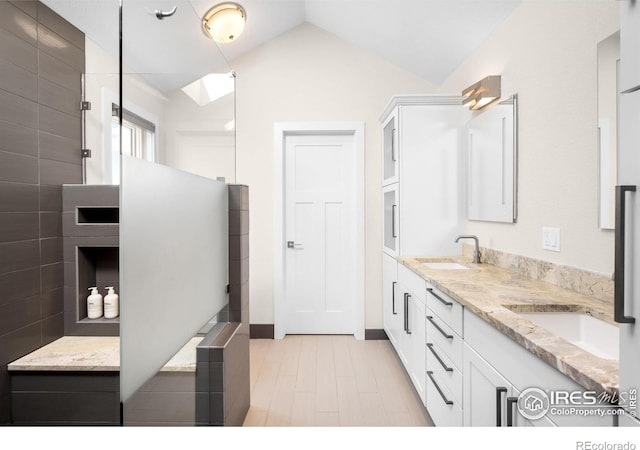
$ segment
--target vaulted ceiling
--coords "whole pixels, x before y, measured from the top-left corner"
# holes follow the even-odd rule
[[[521,0],[237,0],[248,12],[245,32],[234,42],[216,46],[202,34],[200,21],[205,12],[219,1],[213,0],[123,0],[124,63],[148,79],[162,91],[172,90],[206,73],[232,67],[234,59],[275,37],[307,22],[334,34],[350,44],[369,51],[438,85],[520,4]],[[116,56],[118,49],[118,0],[42,0],[49,6],[87,34],[94,42]],[[155,17],[154,10],[171,10],[174,5],[179,7],[175,15],[160,21]]]

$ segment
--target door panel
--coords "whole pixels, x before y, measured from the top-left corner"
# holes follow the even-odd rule
[[[393,183],[398,182],[399,178],[399,154],[397,134],[398,120],[399,118],[398,109],[396,109],[383,125],[383,185],[387,185]]]
[[[399,330],[399,322],[402,316],[398,315],[399,307],[398,281],[397,270],[397,260],[385,254],[383,256],[383,282],[382,286],[383,304],[383,323],[386,334],[393,345],[397,348],[397,342]]]
[[[497,397],[499,392],[498,387],[506,390],[501,394],[500,409],[500,421],[502,426],[506,426],[506,398],[512,394],[511,384],[477,353],[465,344],[463,353],[464,375],[463,381],[464,385],[463,398],[464,426],[496,426],[498,421],[497,417],[498,409]]]
[[[397,256],[399,249],[399,195],[398,184],[394,184],[388,186],[383,189],[383,248],[386,253],[392,256]]]
[[[636,192],[630,192],[626,194],[626,242],[624,267],[625,271],[624,301],[625,305],[625,315],[636,318],[635,324],[624,323],[620,325],[620,360],[619,387],[621,392],[627,392],[631,389],[637,388],[638,374],[640,370],[640,306],[640,240],[640,154],[637,147],[640,140],[640,91],[620,96],[619,135],[620,151],[618,161],[618,184],[636,186]]]
[[[352,334],[355,330],[355,284],[352,276],[355,271],[356,254],[355,241],[356,212],[355,205],[355,147],[352,136],[341,135],[333,136],[322,135],[318,136],[290,136],[285,139],[285,234],[288,245],[285,254],[285,284],[286,332],[296,334]]]

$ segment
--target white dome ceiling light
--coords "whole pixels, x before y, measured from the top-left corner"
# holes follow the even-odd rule
[[[244,29],[246,18],[246,13],[243,7],[237,3],[229,2],[225,2],[214,6],[203,16],[203,32],[210,38],[219,43],[228,43],[237,39]]]

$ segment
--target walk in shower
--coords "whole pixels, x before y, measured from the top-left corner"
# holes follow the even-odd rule
[[[35,202],[33,216],[52,225],[27,236],[16,236],[16,252],[28,241],[41,254],[31,262],[0,265],[0,289],[15,293],[0,302],[13,326],[0,328],[1,359],[0,423],[49,424],[200,425],[221,424],[209,382],[209,359],[198,360],[203,339],[210,343],[229,320],[229,184],[236,183],[235,144],[235,76],[221,49],[202,32],[202,17],[212,5],[200,0],[157,1],[143,0],[0,0],[0,31],[14,50],[0,54],[0,63],[27,49],[35,61],[9,60],[28,76],[36,78],[34,95],[25,95],[18,80],[11,86],[0,85],[0,92],[30,102],[24,109],[36,108],[36,122],[26,127],[35,140],[33,155],[16,159],[16,165],[36,164],[39,176],[14,182],[33,185],[34,195],[52,200]],[[87,284],[95,284],[104,296],[107,283],[118,288],[120,312],[116,319],[87,319],[86,311]],[[63,346],[70,342],[106,359],[87,369],[57,361],[36,367],[48,345]],[[92,376],[104,387],[66,396],[52,389],[57,382],[71,387]],[[56,382],[36,386],[34,375],[66,371],[65,381],[56,373]],[[64,416],[64,402],[80,409],[89,407],[96,415]],[[39,309],[23,321],[22,300],[34,297]],[[24,189],[0,174],[0,190]],[[9,205],[0,191],[0,212],[22,207]],[[11,121],[0,112],[0,124]]]

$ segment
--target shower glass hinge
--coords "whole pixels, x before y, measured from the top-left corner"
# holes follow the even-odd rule
[[[91,150],[89,149],[81,149],[81,157],[84,158],[91,158]]]
[[[87,101],[81,101],[81,111],[86,111],[91,110],[91,102]]]

